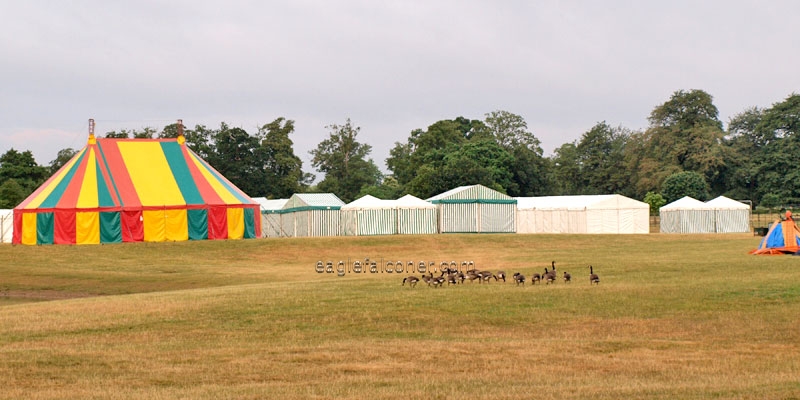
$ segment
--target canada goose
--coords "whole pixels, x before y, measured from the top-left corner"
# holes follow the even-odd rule
[[[478,279],[480,283],[480,277],[477,273],[473,272],[467,272],[465,275],[465,279],[467,279],[471,281],[469,282],[473,282],[477,279]]]
[[[463,272],[460,272],[456,273],[456,277],[463,285],[463,283],[466,278],[465,274]]]
[[[482,282],[484,281],[488,283],[492,277],[493,274],[489,271],[481,271],[477,274],[480,276]]]
[[[518,272],[514,274],[513,277],[517,285],[522,284],[524,287],[525,277],[525,276]]]
[[[532,286],[536,282],[538,281],[541,282],[541,275],[538,273],[533,273],[531,277],[531,282]]]
[[[408,282],[410,287],[415,287],[419,280],[420,280],[418,277],[414,276],[404,277],[402,285],[404,286],[406,282]]]
[[[431,285],[432,279],[433,281],[432,273],[429,275],[422,275],[422,278],[421,278],[426,284]]]
[[[437,278],[432,278],[430,285],[431,285],[435,288],[441,287],[445,280],[445,278],[441,277],[435,277]]]
[[[549,271],[545,267],[545,273],[542,277],[546,284],[554,283],[556,279],[555,270]]]
[[[569,272],[564,271],[563,276],[564,282],[567,283],[571,282],[571,274],[567,273]]]
[[[447,279],[448,285],[453,284],[458,284],[458,280],[457,275],[458,274],[452,273],[448,275]]]
[[[590,273],[589,278],[590,284],[596,283],[598,285],[600,280],[598,275],[593,272],[593,268],[590,264],[589,269],[590,267]]]
[[[504,271],[498,271],[496,275],[495,273],[493,276],[495,279],[497,281],[502,279],[505,283],[506,281],[506,275]]]

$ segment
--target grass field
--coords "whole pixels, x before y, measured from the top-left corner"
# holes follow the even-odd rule
[[[263,398],[520,399],[631,399],[800,399],[800,256],[748,256],[760,238],[749,235],[652,235],[450,235],[152,243],[94,246],[0,246],[0,399],[259,399]],[[559,272],[570,271],[574,282],[518,287],[514,283],[464,284],[434,289],[421,284],[412,289],[400,283],[408,273],[317,274],[313,268],[316,261],[362,260],[366,257],[376,260],[474,261],[478,268],[523,273],[541,272],[555,259]],[[589,285],[588,264],[600,275],[600,285]]]

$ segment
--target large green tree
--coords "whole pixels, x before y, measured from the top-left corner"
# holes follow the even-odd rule
[[[49,169],[37,164],[31,151],[28,150],[21,152],[11,148],[0,157],[0,186],[8,180],[12,179],[21,187],[26,196],[33,192],[39,186],[49,177]]]
[[[54,174],[63,166],[73,158],[78,152],[77,150],[70,148],[66,148],[59,151],[55,159],[50,162],[49,167],[49,174]]]
[[[361,127],[354,127],[349,117],[343,125],[332,124],[326,127],[330,132],[329,137],[317,145],[316,149],[310,151],[312,158],[312,166],[325,175],[324,179],[316,186],[319,191],[336,193],[343,201],[348,202],[354,200],[364,187],[379,185],[382,177],[379,168],[368,157],[372,149],[370,145],[358,142],[357,137]]]
[[[288,136],[294,132],[294,121],[280,117],[261,127],[259,133],[261,139],[261,149],[263,153],[265,163],[264,167],[266,174],[266,187],[270,197],[277,198],[289,198],[292,194],[300,192],[309,184],[313,177],[303,173],[302,168],[302,161],[294,154],[292,141]]]
[[[485,114],[485,124],[489,132],[496,142],[512,156],[512,162],[509,168],[512,175],[511,181],[506,188],[509,195],[517,197],[543,195],[548,193],[552,190],[548,160],[543,157],[543,152],[540,141],[533,133],[528,130],[527,121],[519,115],[501,110]]]
[[[662,192],[667,202],[672,202],[685,196],[689,196],[698,200],[705,201],[709,198],[708,186],[703,176],[696,172],[690,171],[684,171],[669,176],[665,180],[662,186]]]
[[[773,194],[780,197],[785,203],[800,203],[800,172],[796,167],[800,154],[800,137],[798,133],[800,126],[800,95],[792,94],[783,101],[774,104],[767,109],[751,108],[733,117],[730,122],[727,140],[729,165],[725,178],[727,193],[738,198],[747,198],[758,204],[762,197],[768,194]]]
[[[667,102],[656,107],[649,116],[650,126],[644,133],[633,135],[626,152],[627,167],[631,171],[636,190],[635,197],[640,197],[649,191],[657,191],[668,176],[681,171],[690,171],[697,172],[716,188],[721,186],[721,173],[725,166],[725,156],[722,142],[724,135],[718,111],[709,94],[701,90],[680,91],[674,93]]]
[[[0,185],[0,209],[10,209],[15,207],[21,203],[26,198],[28,194],[17,182],[15,179],[8,179],[1,184]]]
[[[250,196],[255,197],[265,196],[267,192],[263,158],[260,152],[260,142],[258,137],[248,134],[243,128],[231,127],[222,122],[220,129],[216,131],[213,138],[215,151],[209,155],[207,161],[225,177]]]

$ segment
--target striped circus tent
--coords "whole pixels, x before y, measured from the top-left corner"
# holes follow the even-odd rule
[[[517,200],[507,195],[478,184],[469,186],[461,186],[432,197],[426,200],[438,206],[439,233],[514,233],[516,229],[516,209]]]
[[[259,205],[186,146],[182,134],[176,139],[95,139],[91,124],[88,144],[56,173],[14,209],[14,243],[31,245],[44,244],[98,244],[102,243],[183,241],[188,240],[256,238],[260,236],[261,223]]]

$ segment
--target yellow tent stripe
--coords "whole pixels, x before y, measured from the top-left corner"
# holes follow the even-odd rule
[[[206,181],[208,181],[212,188],[226,204],[241,204],[241,201],[232,194],[202,163],[193,156],[191,158],[193,163],[195,164],[202,174]]]
[[[186,204],[172,173],[163,173],[171,170],[159,142],[136,143],[132,142],[119,142],[119,149],[136,191],[143,206],[185,205]]]
[[[97,177],[96,160],[96,155],[94,151],[90,151],[87,155],[86,171],[85,172],[77,203],[77,208],[95,208],[99,206],[98,199]],[[99,235],[98,237],[98,244],[99,242]]]
[[[53,191],[64,178],[64,177],[72,168],[82,154],[86,152],[88,147],[85,147],[75,156],[61,169],[56,178],[51,181],[49,185],[42,190],[24,209],[34,209],[39,208],[42,203]]]
[[[100,244],[100,227],[99,212],[76,212],[76,244]]]
[[[29,212],[31,213],[24,213],[22,216],[22,229],[21,240],[22,244],[29,245],[37,245],[37,213]]]

